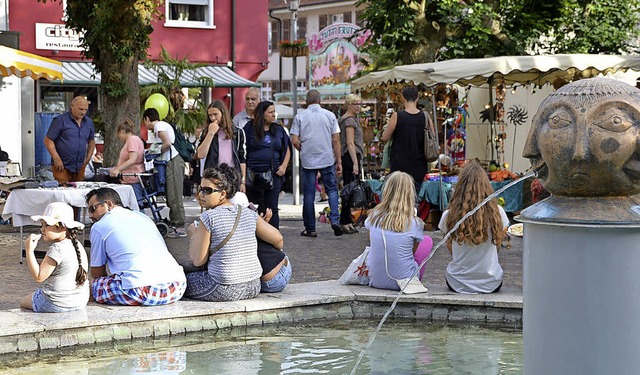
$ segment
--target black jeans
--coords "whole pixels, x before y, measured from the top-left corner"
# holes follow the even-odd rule
[[[361,168],[361,163],[360,161],[361,157],[358,153],[357,155],[359,174],[358,176],[354,175],[353,170],[354,165],[350,156],[348,152],[342,155],[342,166],[343,186],[346,186],[353,181],[359,179]],[[353,223],[350,207],[348,207],[348,203],[343,200],[341,205],[340,220],[340,225],[347,225]]]

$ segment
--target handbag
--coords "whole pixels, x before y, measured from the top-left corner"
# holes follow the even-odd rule
[[[423,112],[425,117],[424,140],[424,155],[427,162],[433,162],[437,160],[439,155],[439,146],[437,143],[436,138],[432,129],[430,125],[430,119],[429,115],[425,112]]]
[[[390,155],[391,149],[393,142],[393,138],[390,139],[390,140],[386,142],[383,148],[381,167],[381,168],[386,169],[391,168],[391,164]]]
[[[393,277],[389,274],[388,268],[387,249],[386,240],[384,230],[381,229],[384,247],[385,265],[385,269],[388,277],[395,281],[400,289],[401,292],[405,294],[410,294],[425,293],[429,291],[421,282],[418,277],[418,272],[407,278],[397,279]]]
[[[347,207],[352,208],[368,207],[372,201],[372,192],[370,188],[364,181],[360,180],[354,180],[344,187],[341,191],[341,197],[343,202],[347,202]]]
[[[247,175],[245,184],[246,186],[258,191],[264,191],[273,189],[273,175],[271,170],[263,172],[255,172],[247,167]]]
[[[209,250],[208,259],[228,242],[235,232],[239,222],[241,216],[242,206],[238,205],[238,210],[235,222],[231,230],[225,238],[214,248]],[[195,266],[188,257],[187,260],[179,263],[182,266],[185,273],[195,272],[200,271],[207,270],[208,266],[208,260],[204,264],[200,266]]]
[[[273,189],[274,184],[273,177],[274,164],[273,161],[273,141],[269,142],[271,153],[271,169],[264,172],[256,172],[251,169],[247,167],[245,186],[257,191],[264,191]]]
[[[351,262],[349,266],[338,280],[340,284],[345,285],[351,284],[354,285],[369,285],[370,278],[369,275],[369,268],[366,262],[370,250],[369,246],[366,246],[363,252]]]

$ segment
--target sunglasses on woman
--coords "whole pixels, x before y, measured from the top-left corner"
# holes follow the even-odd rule
[[[209,195],[214,193],[215,192],[222,192],[223,190],[210,187],[199,187],[198,192],[203,194],[205,195]]]

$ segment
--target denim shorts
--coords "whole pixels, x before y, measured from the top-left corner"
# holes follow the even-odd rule
[[[269,293],[280,292],[286,287],[291,277],[292,271],[291,263],[286,255],[284,259],[287,259],[287,264],[282,266],[278,272],[271,280],[265,281],[261,281],[261,292],[265,293]]]
[[[58,313],[78,310],[84,307],[78,307],[66,308],[57,306],[50,302],[43,294],[42,289],[38,288],[33,295],[32,300],[33,311],[41,313]]]

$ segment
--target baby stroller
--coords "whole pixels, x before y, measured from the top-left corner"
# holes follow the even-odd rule
[[[157,204],[157,198],[161,193],[164,194],[164,185],[160,189],[157,182],[157,174],[152,171],[137,173],[121,173],[120,176],[133,176],[137,178],[142,187],[142,199],[137,201],[141,211],[144,211],[145,208],[149,208],[151,212],[154,221],[158,230],[164,238],[168,232],[169,227],[165,218],[162,217],[160,211],[165,207]]]
[[[145,165],[146,172],[138,173],[119,173],[118,178],[125,176],[132,176],[137,178],[142,188],[142,196],[138,201],[139,208],[142,212],[146,208],[150,209],[153,219],[160,234],[165,237],[168,232],[169,227],[166,218],[162,218],[160,211],[165,207],[157,204],[157,197],[165,194],[166,188],[166,161],[155,160],[156,155],[145,155],[146,160]],[[109,174],[109,168],[100,168],[96,173],[107,175]]]

